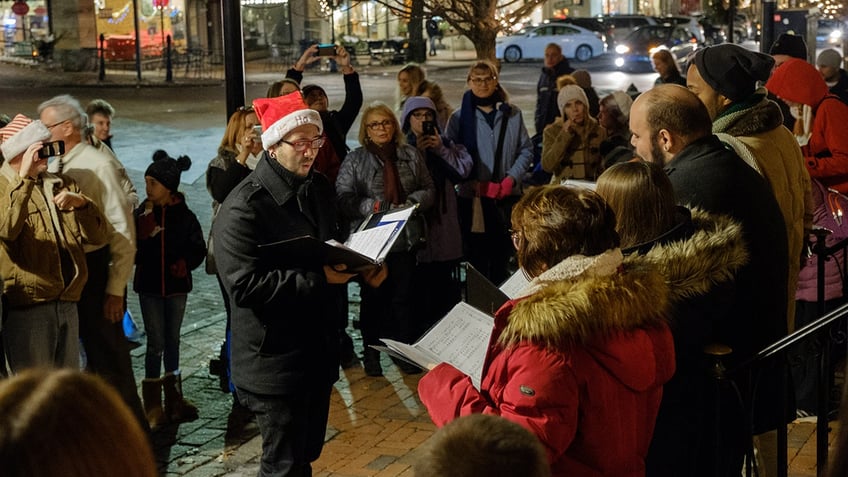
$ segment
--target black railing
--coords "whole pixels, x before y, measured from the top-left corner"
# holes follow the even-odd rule
[[[848,343],[843,332],[833,333],[837,326],[843,324],[848,314],[848,303],[825,315],[825,289],[824,274],[827,259],[833,259],[835,252],[848,250],[848,238],[830,246],[826,246],[826,238],[830,231],[820,228],[811,232],[816,239],[813,250],[817,257],[817,301],[820,318],[768,346],[749,359],[729,369],[724,368],[724,358],[733,353],[728,348],[714,347],[705,350],[713,362],[710,372],[720,386],[728,382],[733,383],[741,380],[756,381],[753,377],[761,370],[781,360],[786,363],[789,352],[802,344],[812,344],[819,348],[816,381],[817,396],[816,453],[817,475],[822,476],[826,474],[828,459],[828,416],[832,410],[829,400],[833,371],[831,360],[831,341],[842,341],[843,346]],[[786,477],[788,473],[788,450],[787,423],[777,427],[777,477]],[[780,400],[782,404],[789,403],[788,388],[790,370],[787,365],[782,375]],[[739,396],[747,417],[752,420],[754,391],[745,396]],[[746,475],[751,476],[756,471],[753,457],[753,441],[747,452]],[[844,281],[848,265],[844,260],[839,266]],[[716,418],[720,419],[721,411],[719,407]],[[785,405],[780,405],[781,412],[785,409]]]

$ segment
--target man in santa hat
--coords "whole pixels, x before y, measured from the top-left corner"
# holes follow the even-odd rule
[[[311,462],[319,457],[324,442],[332,385],[338,378],[339,346],[332,300],[327,300],[329,285],[345,283],[355,275],[317,259],[313,261],[280,253],[277,248],[261,246],[307,235],[322,241],[341,238],[336,218],[334,189],[325,176],[312,170],[316,154],[324,142],[323,125],[318,112],[307,108],[299,92],[279,97],[255,100],[253,104],[262,126],[263,156],[255,168],[229,195],[219,210],[212,231],[219,274],[232,305],[232,377],[240,403],[255,413],[263,441],[260,476],[311,476]],[[382,267],[363,272],[365,281],[376,286],[387,275]]]

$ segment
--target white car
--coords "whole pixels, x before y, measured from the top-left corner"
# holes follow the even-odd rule
[[[546,45],[550,43],[555,43],[559,44],[565,57],[579,61],[585,61],[605,53],[605,45],[599,34],[573,24],[559,23],[548,23],[542,25],[527,27],[513,35],[500,37],[496,40],[496,57],[510,63],[519,61],[523,59],[543,59]]]

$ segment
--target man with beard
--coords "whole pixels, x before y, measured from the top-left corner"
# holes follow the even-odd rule
[[[766,346],[786,335],[787,276],[788,272],[786,231],[780,209],[767,182],[711,133],[712,123],[707,109],[695,94],[678,85],[659,85],[638,97],[631,108],[630,127],[633,134],[631,141],[638,156],[665,167],[680,203],[698,207],[708,212],[729,215],[741,224],[750,260],[735,276],[735,290],[722,319],[711,324],[712,341],[730,346],[732,353],[725,363],[731,368],[749,359]],[[758,434],[775,427],[780,418],[779,399],[773,399],[780,390],[777,369],[761,372],[754,388],[742,379],[736,383],[743,397],[749,397],[755,388],[753,409],[759,410],[753,417],[753,428],[742,424],[747,421],[734,396],[721,395],[721,461],[715,463],[721,470],[721,475],[738,475],[751,432]]]

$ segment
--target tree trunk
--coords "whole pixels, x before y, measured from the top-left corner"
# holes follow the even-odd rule
[[[410,49],[410,60],[419,63],[424,63],[426,60],[426,40],[423,34],[424,10],[424,3],[421,1],[413,1],[412,4],[410,20],[408,26]]]
[[[473,28],[470,32],[471,36],[469,39],[473,42],[476,54],[478,59],[482,59],[489,60],[497,64],[495,48],[497,30],[493,29],[479,28]]]

